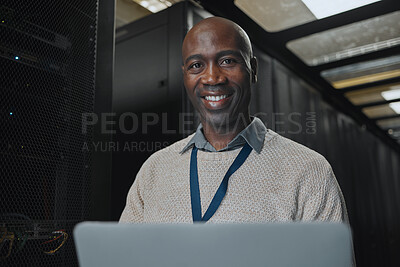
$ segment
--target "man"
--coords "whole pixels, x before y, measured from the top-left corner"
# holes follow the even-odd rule
[[[159,223],[163,222],[190,223],[197,221],[221,223],[232,222],[245,222],[332,221],[339,222],[347,220],[346,210],[342,194],[329,164],[322,155],[266,129],[260,119],[250,116],[249,109],[251,94],[251,84],[257,81],[257,60],[253,56],[250,40],[242,28],[236,24],[223,18],[214,17],[203,20],[192,28],[185,37],[182,48],[184,85],[191,102],[200,115],[201,124],[195,133],[153,154],[142,166],[128,194],[126,206],[121,217],[120,222],[136,222]]]

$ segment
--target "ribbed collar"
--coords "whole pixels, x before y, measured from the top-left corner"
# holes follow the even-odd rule
[[[263,123],[260,119],[256,117],[252,117],[252,122],[243,130],[224,148],[218,151],[207,141],[203,133],[203,127],[201,123],[198,127],[195,134],[183,149],[180,153],[182,154],[194,145],[199,149],[209,152],[220,152],[233,150],[242,147],[246,142],[258,153],[260,153],[264,142],[265,136],[267,129]]]

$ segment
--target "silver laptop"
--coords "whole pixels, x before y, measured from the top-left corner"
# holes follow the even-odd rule
[[[270,266],[277,267],[290,266],[345,267],[352,266],[351,232],[348,226],[343,224],[323,223],[294,223],[272,224],[159,224],[155,225],[147,224],[128,224],[85,222],[77,225],[73,232],[78,255],[78,259],[81,267],[115,267],[124,266],[153,267],[157,266],[170,267],[209,267],[213,266],[246,267],[262,267]]]

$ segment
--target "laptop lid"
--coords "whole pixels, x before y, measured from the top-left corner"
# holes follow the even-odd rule
[[[267,224],[131,224],[84,222],[77,225],[73,232],[78,255],[78,259],[81,267],[92,267],[143,266],[188,267],[221,266],[238,267],[249,266],[258,267],[272,266],[276,267],[291,266],[306,266],[343,267],[352,266],[351,232],[348,226],[344,224],[326,223],[289,223]]]

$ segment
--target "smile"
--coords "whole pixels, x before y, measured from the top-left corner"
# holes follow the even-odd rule
[[[219,101],[228,97],[228,95],[220,95],[218,96],[207,96],[203,97],[208,101],[211,101],[215,102]]]
[[[213,110],[218,110],[226,108],[229,106],[232,100],[233,94],[222,94],[222,92],[221,91],[220,95],[209,95],[211,94],[201,96],[202,102],[204,105],[206,109]]]

